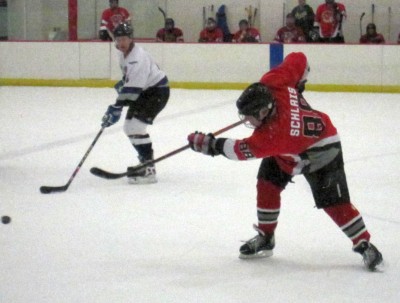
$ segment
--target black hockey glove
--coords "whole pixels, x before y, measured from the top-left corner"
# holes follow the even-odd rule
[[[312,42],[318,42],[320,39],[319,31],[319,27],[314,27],[310,30],[309,35],[309,36]]]
[[[121,106],[114,105],[110,105],[107,110],[102,119],[102,123],[101,126],[104,127],[108,127],[114,124],[119,121],[122,111],[123,107]]]
[[[207,135],[201,132],[196,132],[189,134],[188,139],[190,148],[196,152],[200,152],[206,155],[215,156],[221,154],[215,149],[216,144],[216,140],[213,134],[207,134]]]
[[[109,34],[108,35],[108,31],[104,29],[100,30],[99,31],[99,38],[103,41],[112,41],[112,40]]]

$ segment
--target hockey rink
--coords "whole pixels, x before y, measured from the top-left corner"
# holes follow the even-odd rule
[[[9,215],[13,221],[9,225],[0,224],[0,303],[68,303],[73,302],[96,303],[125,302],[150,303],[205,302],[209,303],[232,302],[364,302],[400,303],[400,169],[400,94],[338,93],[305,92],[305,97],[314,108],[329,114],[342,139],[346,172],[353,204],[359,209],[372,236],[372,241],[383,254],[385,268],[383,272],[368,272],[363,266],[361,256],[352,252],[352,244],[322,210],[316,209],[308,185],[302,176],[296,176],[283,193],[274,256],[266,259],[239,260],[238,251],[243,242],[256,235],[251,224],[256,223],[255,188],[259,160],[237,163],[221,156],[212,158],[187,150],[157,164],[158,183],[149,185],[129,185],[126,179],[104,180],[90,174],[89,169],[96,166],[118,173],[137,163],[136,154],[122,130],[122,121],[105,130],[66,193],[44,195],[38,191],[41,185],[64,186],[100,129],[100,121],[108,105],[114,102],[117,94],[111,88],[0,87],[1,122],[0,139],[0,216]],[[157,158],[187,144],[186,137],[192,131],[214,132],[238,120],[235,103],[241,91],[189,90],[172,89],[170,102],[149,129]],[[241,125],[220,136],[239,138],[249,136],[253,130]]]

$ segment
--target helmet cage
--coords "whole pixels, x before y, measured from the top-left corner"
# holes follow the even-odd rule
[[[126,22],[122,22],[124,23],[117,24],[119,25],[115,28],[113,33],[115,38],[118,37],[126,36],[130,38],[133,38],[133,30],[132,26],[128,23]]]
[[[272,114],[275,102],[272,94],[268,88],[264,85],[260,83],[253,83],[243,92],[239,98],[236,103],[238,109],[238,113],[241,120],[246,120],[246,116],[250,116],[255,118],[256,120],[261,121],[267,120]]]

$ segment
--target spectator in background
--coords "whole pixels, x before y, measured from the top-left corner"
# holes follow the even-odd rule
[[[400,34],[399,32],[397,43],[400,44]]]
[[[334,43],[344,43],[344,37],[342,31],[342,25],[343,19],[347,18],[345,6],[340,3],[336,3],[335,0],[325,0],[325,4],[319,5],[316,12],[315,20],[315,24],[318,28],[319,36],[319,42]]]
[[[260,34],[258,30],[258,29],[249,26],[249,22],[244,19],[239,22],[239,30],[235,33],[233,37],[232,42],[243,43],[256,43],[261,42]]]
[[[363,44],[384,44],[385,42],[384,36],[376,31],[376,25],[373,23],[369,23],[366,28],[366,34],[362,35],[360,38],[360,43]]]
[[[113,36],[113,32],[117,25],[123,22],[128,22],[129,24],[131,20],[129,12],[124,8],[119,6],[119,0],[109,0],[109,6],[111,7],[103,11],[101,19],[101,24],[99,32],[99,38],[104,41],[112,41],[114,37]]]
[[[286,26],[283,27],[278,30],[274,39],[273,42],[278,43],[298,43],[298,42],[302,43],[306,42],[306,39],[304,34],[301,28],[296,26],[295,23],[295,19],[291,12],[286,17]]]
[[[309,33],[310,31],[313,27],[315,16],[313,9],[307,4],[306,5],[306,0],[298,0],[299,5],[293,8],[292,12],[291,12],[295,20],[295,24],[296,26],[301,28],[305,36],[307,42],[311,42],[311,37],[310,39]]]
[[[173,19],[171,18],[166,18],[165,20],[165,24],[164,28],[159,29],[156,35],[156,41],[159,42],[184,42],[182,29],[175,27],[175,23]]]
[[[221,29],[217,27],[216,19],[212,18],[208,18],[206,25],[206,27],[200,32],[199,37],[199,42],[223,42],[223,33]]]

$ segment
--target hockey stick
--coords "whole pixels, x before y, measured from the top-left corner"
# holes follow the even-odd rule
[[[77,166],[67,183],[63,186],[41,186],[40,188],[40,192],[44,194],[46,194],[56,192],[65,192],[69,187],[75,177],[79,171],[81,167],[93,148],[100,136],[103,132],[105,128],[106,127],[102,127],[98,133],[90,146]]]
[[[388,8],[388,40],[390,40],[391,36],[391,23],[392,13],[390,5]]]
[[[374,23],[375,8],[375,4],[372,4],[371,7],[372,23]]]
[[[282,26],[285,26],[286,14],[286,1],[284,1],[283,4],[283,9],[282,22]]]
[[[164,21],[164,23],[167,17],[166,12],[160,7],[158,7],[159,11],[163,14]]]
[[[111,31],[111,30],[106,27],[107,32],[110,37],[112,40],[113,41],[115,41],[115,39],[114,35]]]
[[[187,145],[183,146],[164,155],[158,158],[148,162],[141,165],[136,166],[131,172],[133,172],[141,169],[149,165],[152,165],[172,156],[173,156],[189,148],[190,146],[188,143]],[[107,179],[116,179],[127,176],[127,172],[117,173],[112,173],[101,169],[96,167],[94,167],[90,169],[91,173],[96,176]],[[240,120],[217,131],[212,134],[215,136],[217,136],[245,122],[245,120]]]
[[[203,25],[202,23],[202,28],[205,28],[206,26],[206,8],[207,7],[203,6],[202,11],[202,21]]]
[[[247,20],[249,24],[249,27],[252,27],[253,23],[252,18],[252,7],[251,5],[247,8],[246,6],[245,10],[247,13]]]
[[[253,26],[255,24],[257,15],[257,8],[254,9],[253,18]]]
[[[365,15],[365,12],[363,12],[360,17],[360,38],[362,35],[362,20]]]

